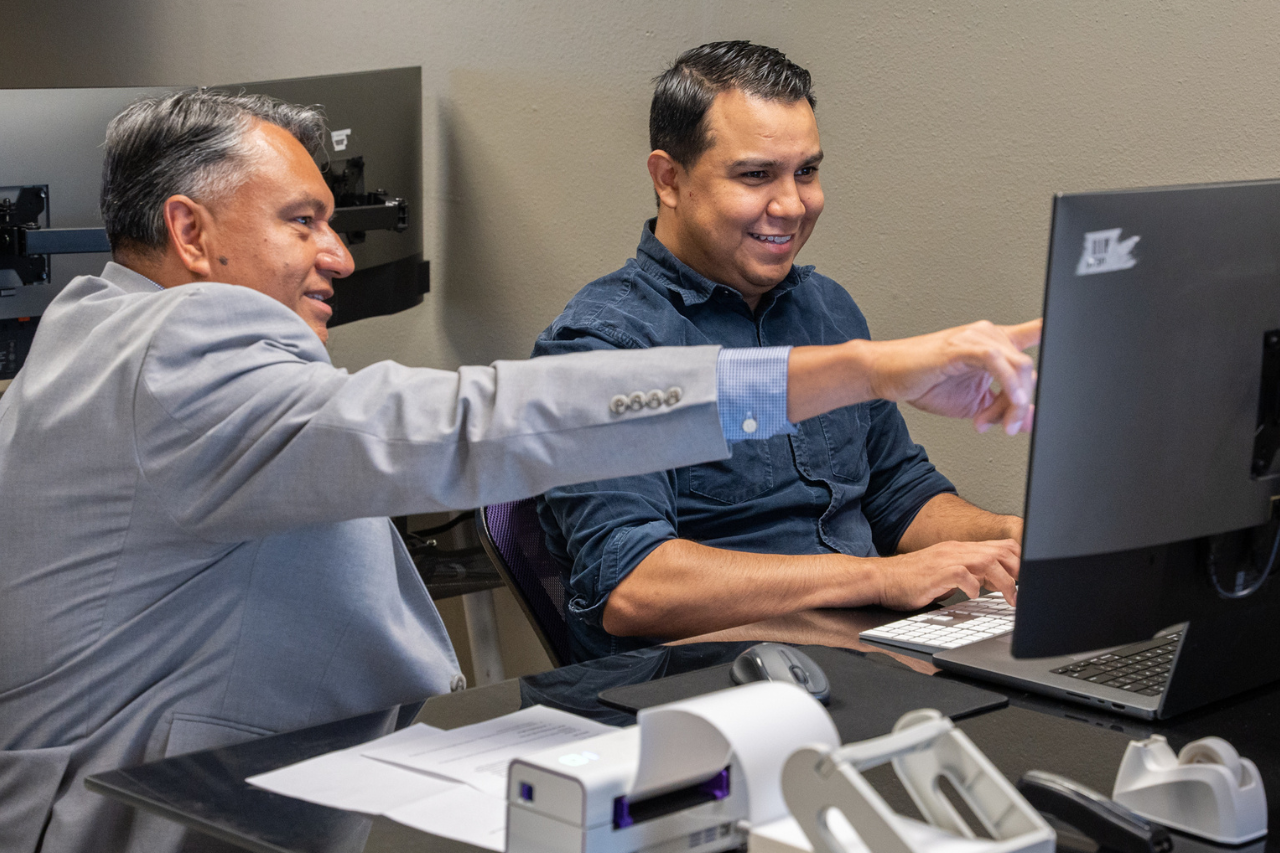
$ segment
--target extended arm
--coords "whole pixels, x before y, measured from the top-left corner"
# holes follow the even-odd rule
[[[852,340],[843,344],[821,347],[797,347],[792,351],[789,375],[788,417],[794,423],[836,408],[873,399],[907,402],[923,410],[947,416],[971,419],[980,432],[999,422],[1008,434],[1030,429],[1035,378],[1034,363],[1022,350],[1039,342],[1041,323],[1040,319],[1013,326],[999,326],[983,321],[911,338],[884,341]],[[1000,391],[993,390],[993,382],[999,383]]]

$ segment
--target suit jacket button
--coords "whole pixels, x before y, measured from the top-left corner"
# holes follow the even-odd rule
[[[673,406],[680,402],[682,395],[682,389],[676,385],[667,390],[665,403],[670,406]]]
[[[627,410],[628,406],[628,401],[626,397],[622,395],[615,395],[611,400],[609,406],[610,411],[615,414],[621,414]]]
[[[646,405],[650,408],[657,408],[661,406],[664,400],[664,394],[659,390],[651,390],[646,397]]]
[[[632,410],[638,410],[644,407],[645,403],[645,395],[640,392],[635,392],[629,396],[628,407]]]

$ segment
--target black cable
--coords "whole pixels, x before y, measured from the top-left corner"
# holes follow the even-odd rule
[[[412,534],[419,537],[428,537],[440,534],[452,529],[464,521],[473,519],[475,514],[468,512],[460,515],[441,525],[424,529],[412,531]]]

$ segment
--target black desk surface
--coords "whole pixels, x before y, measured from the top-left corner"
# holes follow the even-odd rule
[[[377,737],[374,714],[214,750],[196,753],[90,777],[87,784],[93,790],[165,816],[244,849],[274,853],[382,853],[386,851],[476,851],[472,846],[416,832],[391,821],[326,808],[258,789],[243,783],[246,777]],[[1280,685],[1273,685],[1167,722],[1146,723],[1053,702],[1020,692],[982,685],[1010,696],[1010,706],[962,720],[957,723],[1009,778],[1015,780],[1031,768],[1060,773],[1108,794],[1127,742],[1157,733],[1166,735],[1175,751],[1191,740],[1210,735],[1222,736],[1258,765],[1269,795],[1271,833],[1265,845],[1265,853],[1280,853]],[[672,648],[669,660],[606,664],[593,669],[574,667],[428,700],[415,720],[447,729],[495,717],[537,702],[549,704],[568,686],[576,687],[576,697],[561,706],[612,723],[631,723],[632,718],[580,697],[599,687],[684,671],[722,661],[736,643]],[[906,812],[910,806],[888,793],[889,804]],[[237,849],[213,844],[207,849]],[[1256,844],[1247,853],[1260,853]]]

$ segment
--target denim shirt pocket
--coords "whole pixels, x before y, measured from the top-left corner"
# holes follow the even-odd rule
[[[770,441],[751,440],[731,444],[731,458],[726,460],[688,467],[689,492],[727,504],[735,504],[748,500],[773,488],[773,474],[769,449]]]
[[[840,408],[819,416],[829,455],[832,474],[835,479],[855,483],[865,482],[869,477],[869,464],[867,454],[867,436],[870,421],[868,403]]]

